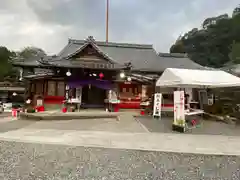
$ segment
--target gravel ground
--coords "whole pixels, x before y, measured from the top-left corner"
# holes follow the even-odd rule
[[[143,151],[94,148],[75,147],[55,145],[46,145],[22,143],[0,141],[0,179],[9,180],[65,180],[69,179],[74,180],[93,180],[97,179],[106,180],[112,179],[117,180],[138,180],[143,179],[148,180],[159,180],[163,179],[172,180],[223,180],[240,180],[240,157],[230,156],[212,156],[185,154],[170,153]]]

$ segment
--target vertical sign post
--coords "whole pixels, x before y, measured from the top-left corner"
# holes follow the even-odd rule
[[[154,98],[154,102],[153,113],[153,117],[157,117],[157,118],[161,117],[161,112],[162,98],[162,94],[160,93],[155,93]]]
[[[183,133],[185,130],[185,109],[184,105],[185,107],[184,98],[184,91],[174,91],[174,123],[172,123],[176,126],[181,127],[179,128],[183,129]]]
[[[82,87],[78,87],[77,89],[76,87],[76,99],[78,99],[81,104],[82,96]]]
[[[65,88],[65,99],[68,100],[69,98],[69,89],[70,89],[68,85],[66,85]]]

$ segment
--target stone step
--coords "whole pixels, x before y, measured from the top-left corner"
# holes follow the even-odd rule
[[[57,112],[50,112],[32,113],[20,113],[20,119],[27,120],[33,120],[37,121],[44,120],[64,120],[83,119],[90,119],[109,118],[113,118],[117,119],[117,117],[122,113],[112,112],[108,112],[103,111],[99,112],[71,112],[67,113]]]

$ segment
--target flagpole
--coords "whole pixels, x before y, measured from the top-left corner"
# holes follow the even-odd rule
[[[108,35],[109,21],[109,0],[107,0],[106,14],[106,42],[108,42]]]

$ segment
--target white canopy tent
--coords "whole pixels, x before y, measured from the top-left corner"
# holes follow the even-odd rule
[[[188,88],[186,87],[193,88],[216,88],[231,87],[235,87],[240,86],[240,78],[223,71],[219,70],[201,70],[185,69],[167,68],[163,73],[156,83],[156,86],[165,87],[177,87]]]

